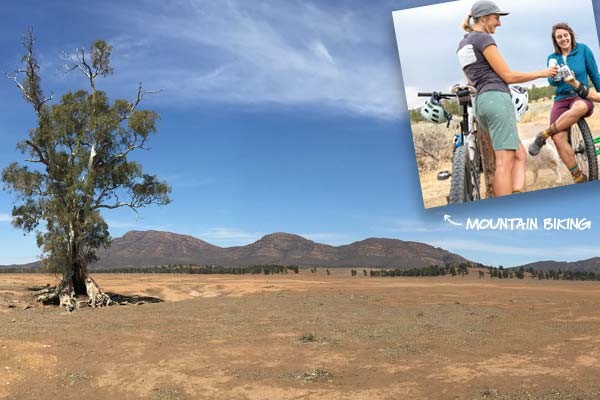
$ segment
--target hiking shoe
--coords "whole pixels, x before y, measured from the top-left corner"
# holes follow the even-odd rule
[[[541,149],[545,144],[545,140],[541,133],[538,133],[535,138],[535,139],[531,144],[528,149],[528,151],[531,156],[535,156],[539,153]]]

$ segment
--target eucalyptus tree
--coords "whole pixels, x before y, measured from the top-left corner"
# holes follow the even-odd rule
[[[31,29],[22,41],[26,52],[22,59],[22,67],[7,77],[14,82],[26,101],[32,105],[36,120],[36,124],[25,139],[16,145],[25,158],[24,163],[14,162],[4,168],[1,174],[5,189],[17,194],[17,200],[12,210],[13,225],[27,232],[36,232],[37,244],[41,248],[43,265],[47,270],[62,273],[61,284],[39,297],[39,301],[59,303],[68,308],[74,307],[77,296],[88,296],[92,304],[106,304],[111,301],[91,277],[88,268],[89,264],[97,259],[96,250],[110,245],[110,235],[101,211],[126,207],[134,210],[152,204],[164,205],[169,203],[170,186],[155,176],[144,173],[140,164],[130,159],[134,151],[145,150],[148,139],[156,130],[157,112],[137,109],[147,91],[139,84],[135,98],[131,101],[118,99],[111,102],[106,93],[97,88],[98,80],[113,74],[110,58],[112,47],[102,39],[93,43],[88,50],[81,48],[66,57],[66,71],[83,73],[89,88],[65,93],[58,102],[53,102],[52,96],[46,97],[41,87],[40,66],[34,52],[34,37]]]

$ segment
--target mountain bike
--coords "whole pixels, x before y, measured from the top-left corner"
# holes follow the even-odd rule
[[[581,171],[588,177],[588,181],[598,180],[598,166],[597,157],[600,153],[600,149],[596,149],[595,145],[600,142],[600,137],[594,139],[590,129],[585,119],[581,118],[578,122],[570,127],[568,131],[568,141],[574,151],[577,163]]]
[[[457,204],[481,199],[480,188],[480,179],[483,169],[481,150],[477,137],[476,121],[473,115],[472,104],[472,98],[476,93],[475,88],[469,85],[456,85],[451,89],[451,93],[433,92],[429,93],[419,92],[418,97],[430,97],[430,102],[442,106],[442,99],[456,99],[462,108],[462,118],[458,126],[460,129],[453,138],[452,172],[446,171],[439,171],[437,180],[445,180],[451,177],[450,191],[447,197],[448,204]],[[449,127],[453,116],[444,110],[447,121],[447,127]]]

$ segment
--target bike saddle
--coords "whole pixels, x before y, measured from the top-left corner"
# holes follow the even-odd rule
[[[451,93],[456,94],[460,91],[464,90],[468,90],[469,94],[474,95],[477,93],[476,88],[471,85],[467,84],[454,84],[451,89]]]

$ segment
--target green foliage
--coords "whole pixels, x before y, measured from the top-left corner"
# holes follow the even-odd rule
[[[33,52],[33,37],[30,31],[28,40],[24,43],[27,54],[23,57],[25,77],[21,84],[13,77],[26,100],[32,104],[37,118],[37,124],[17,146],[30,165],[13,162],[1,171],[5,188],[18,196],[19,202],[12,210],[14,226],[28,232],[36,231],[37,241],[43,252],[45,266],[51,271],[62,271],[65,277],[84,276],[89,262],[96,260],[95,250],[110,244],[108,227],[100,213],[101,209],[113,209],[124,207],[135,209],[152,204],[169,204],[170,187],[155,176],[143,173],[141,165],[129,159],[131,152],[143,149],[150,135],[156,132],[157,114],[152,111],[136,109],[144,94],[140,86],[136,101],[116,100],[111,103],[106,93],[96,89],[95,80],[98,76],[107,76],[113,72],[110,62],[111,46],[103,41],[96,41],[90,48],[89,57],[81,49],[70,70],[82,70],[90,82],[90,91],[80,90],[64,94],[56,104],[49,104],[49,98],[45,98],[40,83],[39,66]],[[81,281],[75,285],[81,292]]]
[[[444,276],[449,274],[455,276],[459,274],[463,277],[469,273],[468,268],[469,264],[462,263],[457,265],[443,265],[445,266],[432,265],[427,267],[417,268],[398,268],[391,270],[381,269],[383,270],[371,270],[369,274],[373,277],[394,277],[398,276],[407,277],[421,277]]]
[[[534,84],[528,91],[529,97],[529,101],[535,101],[541,99],[551,99],[554,95],[555,91],[555,87],[549,85],[547,86],[537,87]]]
[[[524,279],[525,273],[525,271],[523,267],[520,267],[515,273],[515,277],[519,279]]]
[[[99,71],[99,75],[105,76],[109,74],[112,74],[113,70],[112,66],[110,64],[110,58],[112,47],[106,42],[102,40],[98,40],[93,43],[90,49],[91,59],[93,68]]]
[[[421,116],[423,115],[420,114],[420,109],[409,109],[409,119],[411,123],[424,122],[427,120]]]

